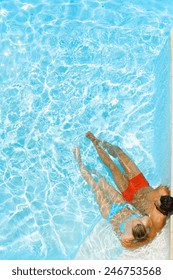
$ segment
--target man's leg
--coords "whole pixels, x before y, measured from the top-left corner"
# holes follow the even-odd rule
[[[113,176],[115,182],[117,186],[120,190],[122,192],[126,190],[128,186],[129,181],[126,177],[120,170],[117,166],[112,160],[108,154],[99,146],[98,141],[95,137],[91,132],[87,132],[86,137],[90,139],[95,147],[100,157],[103,162],[110,170]]]
[[[98,143],[112,156],[116,158],[117,156],[119,160],[129,180],[133,178],[139,174],[141,173],[141,172],[134,162],[124,153],[120,147],[116,146],[113,145],[105,141],[102,141],[98,139]]]

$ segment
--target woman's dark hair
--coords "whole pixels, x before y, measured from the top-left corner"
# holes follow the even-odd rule
[[[173,214],[173,197],[169,196],[161,196],[160,201],[161,203],[159,207],[156,208],[163,214],[167,216],[167,215],[171,216],[169,215]]]
[[[141,241],[145,240],[148,236],[146,229],[143,224],[137,224],[133,229],[132,227],[132,232],[135,239],[139,241]]]

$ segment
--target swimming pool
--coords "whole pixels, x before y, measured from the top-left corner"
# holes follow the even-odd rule
[[[0,181],[0,259],[74,259],[89,236],[102,222],[94,196],[89,187],[82,179],[72,153],[73,146],[80,145],[84,162],[89,167],[96,167],[113,184],[112,179],[97,157],[93,147],[85,137],[85,132],[90,130],[100,137],[113,143],[118,143],[137,163],[151,184],[155,186],[163,181],[170,184],[169,161],[169,130],[164,143],[157,138],[163,125],[162,118],[158,112],[160,100],[162,104],[162,117],[169,111],[169,87],[166,91],[168,96],[164,104],[162,98],[165,94],[163,85],[159,88],[160,70],[157,66],[168,49],[168,39],[173,21],[171,0],[167,0],[162,3],[158,0],[148,2],[140,1],[86,0],[81,1],[73,0],[56,0],[28,1],[2,1],[0,13],[0,78],[1,82],[0,103]],[[109,254],[108,258],[120,258],[124,252],[118,243],[115,255]],[[165,157],[160,164],[160,153]],[[170,76],[167,70],[165,77]],[[160,150],[156,149],[161,143]]]

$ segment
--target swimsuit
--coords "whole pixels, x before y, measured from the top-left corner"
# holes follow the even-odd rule
[[[125,229],[125,225],[127,221],[133,218],[135,218],[139,219],[140,217],[140,216],[136,214],[132,214],[129,218],[125,219],[120,226],[120,231],[123,233]]]
[[[124,208],[126,208],[128,205],[128,203],[124,203],[126,204],[112,204],[108,218],[107,219],[109,223],[110,221],[114,215],[118,213],[118,212]],[[140,216],[136,214],[132,214],[131,216],[124,220],[120,226],[120,230],[122,233],[125,229],[125,225],[128,220],[132,218],[140,218]]]
[[[149,185],[148,181],[146,180],[142,173],[139,174],[130,180],[129,179],[129,184],[126,190],[122,192],[122,194],[124,197],[128,202],[132,202],[134,194],[135,194],[137,190],[142,189],[140,188],[148,187]]]
[[[128,204],[127,203],[125,204],[112,204],[109,215],[107,219],[109,222],[111,220],[114,215],[122,209],[126,207],[127,207]]]

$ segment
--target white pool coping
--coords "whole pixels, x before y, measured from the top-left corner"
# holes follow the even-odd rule
[[[173,121],[173,114],[172,110],[173,106],[173,27],[171,30],[171,196],[173,196],[173,131],[172,127]],[[170,258],[172,261],[173,257],[173,214],[170,218]]]

